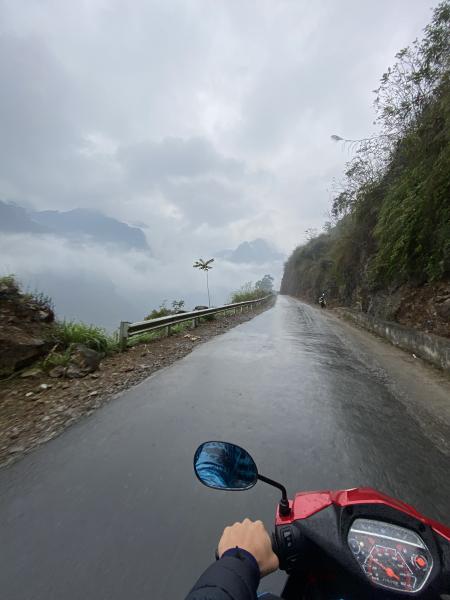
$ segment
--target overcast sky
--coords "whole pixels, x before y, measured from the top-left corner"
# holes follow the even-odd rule
[[[433,0],[183,0],[0,0],[0,197],[39,209],[92,208],[144,228],[155,259],[175,264],[181,257],[190,259],[261,236],[288,254],[303,238],[307,227],[320,228],[327,217],[333,178],[340,177],[348,154],[329,139],[333,133],[352,138],[367,135],[373,130],[373,89],[396,52],[413,40],[430,20]],[[12,242],[2,246],[11,250],[0,267],[16,266]]]

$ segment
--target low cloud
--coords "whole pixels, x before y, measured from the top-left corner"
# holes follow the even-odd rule
[[[176,262],[164,262],[137,250],[120,251],[111,247],[68,241],[51,235],[3,234],[0,238],[0,273],[13,273],[31,290],[38,290],[50,295],[53,299],[58,317],[93,322],[111,329],[116,328],[121,320],[140,320],[163,301],[184,298],[187,308],[207,302],[205,279],[202,273],[192,267],[193,260],[185,255]],[[210,274],[210,283],[212,302],[217,305],[227,302],[231,293],[246,282],[259,280],[266,272],[275,274],[279,283],[281,262],[262,265],[238,265],[218,260]]]

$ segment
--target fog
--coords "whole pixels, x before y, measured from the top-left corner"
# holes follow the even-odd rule
[[[190,256],[182,255],[175,261],[164,262],[137,250],[118,249],[113,246],[102,247],[94,244],[70,242],[54,236],[37,236],[26,234],[3,234],[0,238],[0,256],[7,257],[12,247],[16,250],[10,262],[3,265],[3,271],[16,273],[28,292],[43,291],[52,297],[58,318],[79,319],[114,330],[121,320],[137,321],[143,318],[154,308],[166,301],[169,306],[173,300],[185,299],[187,309],[208,302],[205,275],[192,267]],[[236,282],[255,281],[262,277],[261,273],[276,273],[279,279],[281,262],[277,261],[257,265],[245,264],[234,264],[224,260],[217,263],[209,275],[212,304],[216,306],[230,301],[230,292],[236,288]]]
[[[192,269],[193,259],[210,258],[223,249],[236,247],[244,241],[262,238],[285,255],[304,240],[307,228],[319,229],[327,218],[333,180],[340,177],[348,156],[345,148],[330,142],[331,133],[355,139],[374,133],[372,91],[397,51],[417,37],[430,18],[432,2],[406,0],[371,2],[344,1],[197,1],[91,0],[83,2],[44,0],[0,0],[0,199],[36,211],[87,208],[143,229],[151,252],[138,251],[82,238],[69,240],[57,235],[7,232],[0,224],[0,273],[15,272],[27,288],[38,288],[53,296],[58,314],[114,327],[120,320],[141,318],[164,299],[184,298],[188,306],[206,302],[204,275]],[[243,264],[217,259],[210,278],[214,304],[227,300],[231,291],[270,272],[279,280],[283,262]]]

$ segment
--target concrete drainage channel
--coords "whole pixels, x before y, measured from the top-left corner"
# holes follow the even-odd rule
[[[336,308],[335,311],[339,316],[387,339],[394,345],[404,350],[408,351],[442,369],[450,375],[450,340],[446,338],[416,330],[408,328],[397,323],[380,320],[361,312],[355,310],[344,308]]]

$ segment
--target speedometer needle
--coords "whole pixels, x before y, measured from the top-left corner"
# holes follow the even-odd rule
[[[386,573],[388,577],[396,579],[396,580],[400,581],[400,577],[395,573],[391,567],[386,567],[376,559],[372,559],[374,563],[381,567]]]
[[[400,581],[400,577],[394,572],[392,568],[388,567],[389,568],[385,568],[385,571],[388,576],[397,580]]]

